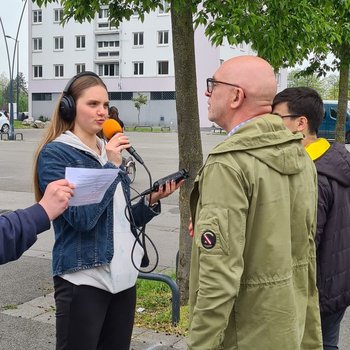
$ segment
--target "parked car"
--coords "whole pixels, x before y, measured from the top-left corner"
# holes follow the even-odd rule
[[[337,115],[337,107],[338,101],[332,100],[323,100],[324,108],[324,119],[318,131],[318,137],[323,137],[327,139],[334,140],[335,138],[335,130]],[[345,142],[350,144],[350,109],[348,105],[348,107],[345,124]]]
[[[5,114],[4,113],[0,111],[0,132],[3,133],[8,133],[10,125],[9,121]]]

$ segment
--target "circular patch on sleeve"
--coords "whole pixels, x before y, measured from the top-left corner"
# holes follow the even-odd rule
[[[205,231],[207,232],[202,233],[201,240],[202,246],[206,249],[213,249],[216,244],[216,236],[213,232],[209,231]]]

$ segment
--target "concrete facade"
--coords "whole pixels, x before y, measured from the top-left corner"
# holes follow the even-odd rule
[[[118,107],[122,119],[128,125],[138,124],[138,112],[132,100],[140,94],[147,96],[147,104],[142,106],[139,118],[142,125],[151,125],[170,126],[176,129],[175,83],[170,13],[158,10],[146,15],[143,23],[136,16],[127,21],[122,22],[117,29],[109,24],[107,7],[99,12],[91,23],[87,22],[79,23],[73,20],[62,26],[59,21],[62,14],[59,3],[49,4],[41,9],[35,4],[28,2],[29,70],[28,84],[29,92],[29,114],[36,119],[40,117],[50,118],[52,112],[62,91],[70,78],[82,70],[89,70],[98,73],[106,84],[110,93],[110,104]],[[221,62],[233,56],[254,54],[249,45],[242,45],[232,47],[226,43],[219,47],[213,47],[205,36],[203,27],[199,27],[195,33],[195,44],[197,79],[200,125],[203,127],[212,125],[207,119],[207,99],[204,95],[207,77],[211,77]],[[287,71],[281,71],[279,89],[286,88]]]

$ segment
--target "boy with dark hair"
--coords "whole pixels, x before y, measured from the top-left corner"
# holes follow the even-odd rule
[[[297,87],[293,88],[288,88],[277,94],[274,99],[273,104],[273,108],[277,105],[283,104],[288,106],[289,115],[281,116],[296,122],[298,118],[302,116],[306,117],[308,121],[308,133],[317,137],[316,135],[317,131],[323,120],[324,115],[324,111],[323,102],[319,94],[314,89],[306,87]]]
[[[350,154],[343,144],[335,143],[331,144],[325,139],[317,137],[317,130],[322,122],[324,113],[322,100],[320,96],[314,89],[304,87],[288,88],[277,94],[273,102],[273,113],[280,116],[288,128],[294,132],[301,132],[304,136],[303,143],[307,152],[314,161],[318,175],[318,195],[317,228],[315,240],[317,251],[317,283],[319,291],[323,341],[324,350],[338,349],[340,324],[346,310],[350,303],[350,237],[349,233],[350,227]]]

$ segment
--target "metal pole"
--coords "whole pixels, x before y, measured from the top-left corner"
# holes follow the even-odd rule
[[[6,36],[3,24],[1,17],[0,18],[0,22],[4,38],[5,42],[7,55],[8,61],[9,70],[10,80],[10,93],[9,97],[10,103],[10,112],[11,112],[12,98],[12,82],[11,71],[12,73],[11,66],[10,55],[7,42],[7,36]],[[9,134],[9,138],[10,140],[11,128],[11,114],[10,115],[10,125]],[[13,124],[12,125],[13,127]],[[13,132],[13,129],[12,130]]]
[[[19,41],[17,41],[17,69],[16,88],[16,107],[17,120],[19,120]]]
[[[19,22],[16,35],[16,47],[18,51],[17,52],[17,59],[19,60],[19,41],[18,39],[19,33],[21,26],[22,20],[27,2],[29,0],[25,0],[23,6]],[[18,79],[17,81],[17,113],[18,111],[18,91],[19,93]],[[18,78],[18,72],[19,67],[17,66],[17,80]],[[13,133],[13,139],[15,139],[15,135]],[[19,63],[19,61],[17,61],[17,65]],[[18,112],[17,114],[17,119],[18,117]],[[13,129],[13,125],[12,123],[12,127]]]
[[[16,71],[17,69],[16,84],[16,110],[17,120],[19,116],[19,40],[17,40],[11,36],[10,35],[6,35],[6,37],[15,41],[17,46],[16,54],[17,56],[17,66]],[[12,74],[13,76],[13,72],[12,70]]]
[[[8,140],[13,140],[15,139],[14,130],[14,119],[13,100],[13,88],[14,90],[13,83],[14,61],[15,55],[16,54],[17,40],[11,36],[9,35],[5,35],[5,38],[7,38],[11,39],[15,41],[15,44],[13,54],[13,60],[12,65],[10,71],[10,92],[9,96],[10,102],[10,120],[9,118],[10,124]]]
[[[15,140],[14,126],[13,105],[13,81],[14,61],[17,48],[19,31],[21,26],[23,16],[24,12],[27,2],[27,0],[25,0],[23,6],[17,30],[16,37],[15,39],[13,38],[15,41],[15,45],[12,58],[12,65],[11,67],[10,58],[7,42],[7,37],[8,37],[5,33],[3,23],[0,16],[0,18],[1,26],[5,41],[9,67],[10,81],[10,117],[9,140]]]
[[[163,274],[155,273],[147,273],[139,272],[138,277],[138,278],[143,279],[150,280],[154,280],[166,283],[170,288],[172,292],[172,325],[175,326],[179,323],[180,319],[180,295],[179,288],[174,280],[169,276]]]
[[[9,140],[14,140],[14,123],[13,106],[13,76],[11,76],[10,81],[10,121],[9,136]]]

